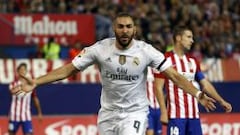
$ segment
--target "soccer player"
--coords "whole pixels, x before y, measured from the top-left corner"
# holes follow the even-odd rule
[[[42,115],[40,103],[35,90],[24,94],[22,92],[22,96],[21,94],[15,95],[17,94],[12,94],[12,98],[10,110],[9,115],[9,135],[15,135],[17,132],[20,126],[22,126],[22,130],[24,134],[25,135],[31,135],[33,134],[33,130],[31,118],[31,99],[32,99],[37,110],[39,119],[41,122],[42,116]],[[21,77],[24,76],[25,76],[27,72],[27,66],[25,63],[21,63],[17,68],[18,78],[14,82],[10,83],[9,88],[10,90],[16,86],[19,88],[24,83],[26,83],[26,80]]]
[[[167,91],[167,100],[169,123],[168,121],[167,135],[202,135],[202,131],[199,116],[199,112],[197,99],[193,96],[185,92],[184,88],[180,88],[171,80],[170,80],[161,73],[157,75],[156,82],[159,88],[163,89],[164,81]],[[165,58],[166,56],[167,61],[170,61],[174,69],[185,77],[190,82],[197,87],[198,82],[199,82],[203,91],[220,103],[226,112],[231,112],[232,108],[231,104],[225,101],[217,92],[213,86],[204,76],[200,69],[199,63],[196,60],[196,59],[185,53],[190,50],[193,43],[193,35],[192,31],[188,28],[184,26],[179,26],[174,29],[173,34],[174,42],[174,47],[172,51],[165,53]]]
[[[158,91],[156,90],[157,86],[155,82],[155,78],[154,75],[158,73],[157,72],[155,69],[149,67],[148,69],[147,78],[147,93],[150,104],[149,106],[148,123],[146,134],[147,135],[161,135],[162,133],[162,123],[165,124],[169,121],[168,120],[166,108],[164,95],[162,90]],[[159,109],[162,108],[164,109]]]
[[[101,99],[101,107],[98,114],[98,127],[100,135],[142,135],[146,132],[148,108],[148,101],[146,89],[146,83],[147,67],[150,66],[157,69],[186,91],[198,98],[198,101],[208,109],[213,110],[215,109],[214,100],[211,98],[204,95],[200,92],[188,81],[171,67],[170,63],[166,61],[164,55],[148,44],[142,41],[137,40],[133,38],[136,32],[136,27],[132,17],[126,13],[120,13],[114,20],[113,25],[113,29],[115,33],[115,38],[108,38],[97,42],[93,45],[82,50],[82,52],[69,63],[31,81],[27,84],[23,85],[21,90],[16,88],[12,90],[12,93],[16,93],[20,91],[24,91],[26,92],[30,91],[37,86],[66,78],[83,70],[89,66],[89,65],[96,64],[99,68],[102,86]]]

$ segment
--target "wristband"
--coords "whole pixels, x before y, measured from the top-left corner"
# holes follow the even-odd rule
[[[202,91],[199,90],[196,94],[196,98],[199,99],[199,97],[202,92]]]

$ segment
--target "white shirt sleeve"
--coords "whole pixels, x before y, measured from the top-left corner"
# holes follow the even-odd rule
[[[72,63],[75,67],[81,71],[82,71],[94,63],[95,63],[96,59],[96,51],[94,45],[93,46],[84,48],[79,54],[79,55],[75,57],[72,61]]]
[[[169,62],[165,57],[164,54],[159,51],[153,47],[151,46],[149,46],[148,51],[148,53],[152,61],[150,64],[151,67],[155,68],[161,72],[165,70],[171,66],[170,60]]]

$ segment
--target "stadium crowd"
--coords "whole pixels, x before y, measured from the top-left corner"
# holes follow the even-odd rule
[[[103,38],[113,36],[113,33],[111,27],[111,22],[116,13],[123,11],[129,13],[136,18],[137,30],[137,38],[142,39],[152,44],[162,51],[170,50],[172,47],[172,30],[174,26],[185,24],[190,25],[193,31],[195,42],[191,52],[196,57],[200,60],[207,58],[233,58],[240,59],[240,0],[162,0],[70,0],[2,0],[0,4],[0,13],[47,13],[70,14],[91,14],[95,16],[96,22],[96,39],[99,40]]]

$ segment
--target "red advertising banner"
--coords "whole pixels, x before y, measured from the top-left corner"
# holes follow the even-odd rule
[[[236,81],[240,81],[240,59],[236,60],[237,59],[217,59],[211,58],[213,59],[206,59],[204,63],[207,67],[208,67],[206,72],[205,73],[209,80],[213,82],[227,82]]]
[[[36,14],[32,15],[26,14],[0,14],[0,35],[1,39],[0,41],[0,45],[21,45],[33,43],[43,44],[47,41],[50,36],[54,37],[59,43],[63,44],[74,43],[77,39],[84,44],[88,45],[94,43],[95,39],[95,27],[94,16],[81,14],[82,15],[69,15],[65,14],[61,15],[57,14]]]
[[[34,135],[96,135],[98,134],[97,129],[97,124],[96,126],[97,120],[97,116],[95,115],[88,115],[74,116],[70,116],[66,115],[68,116],[44,116],[42,122],[38,121],[37,117],[33,117],[33,125]],[[8,135],[7,131],[8,129],[8,121],[7,117],[0,117],[0,135]],[[23,135],[22,132],[21,127],[16,135]]]
[[[239,113],[237,114],[201,114],[201,118],[203,134],[206,135],[240,135],[240,115]]]
[[[84,115],[72,116],[67,115],[65,116],[45,116],[44,115],[42,123],[38,121],[37,117],[33,117],[33,122],[34,134],[37,135],[96,135],[98,134],[97,129],[97,116],[95,115]],[[201,118],[203,133],[203,135],[240,135],[240,114],[201,114]],[[8,124],[8,120],[7,117],[0,117],[0,135],[7,135]],[[164,135],[166,135],[166,127],[164,127],[163,134]],[[22,135],[21,130],[19,130],[18,135]]]

